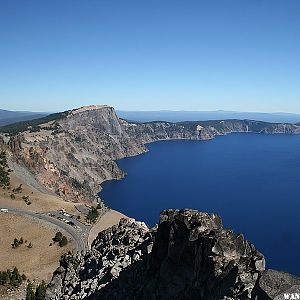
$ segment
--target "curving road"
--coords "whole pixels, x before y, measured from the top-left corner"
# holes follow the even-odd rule
[[[73,239],[75,241],[76,249],[79,252],[86,251],[88,248],[87,244],[87,240],[89,229],[90,228],[74,220],[71,221],[77,226],[77,229],[66,223],[54,217],[49,216],[46,212],[35,212],[9,207],[1,207],[1,209],[8,209],[8,213],[12,213],[15,214],[43,220],[45,222],[55,226],[62,230],[67,232]],[[5,212],[0,212],[3,213]]]

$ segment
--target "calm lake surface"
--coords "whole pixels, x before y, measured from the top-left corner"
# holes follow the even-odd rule
[[[151,225],[157,224],[160,210],[171,208],[191,208],[207,212],[216,213],[222,217],[224,226],[232,228],[236,232],[241,232],[266,256],[267,267],[285,271],[300,275],[300,260],[299,256],[300,238],[300,136],[284,135],[233,134],[226,136],[219,137],[210,141],[166,141],[158,142],[147,145],[150,151],[142,155],[118,161],[119,166],[129,174],[125,179],[107,182],[103,184],[104,188],[100,196],[107,202],[110,207],[138,220],[142,220]]]

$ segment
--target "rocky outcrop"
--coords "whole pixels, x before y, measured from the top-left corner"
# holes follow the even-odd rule
[[[61,259],[60,266],[55,273],[47,291],[47,295],[46,299],[87,299],[94,296],[94,293],[112,283],[113,280],[118,279],[121,272],[136,263],[139,264],[151,253],[153,242],[153,233],[144,223],[135,221],[134,219],[121,219],[119,224],[100,233],[92,245],[92,249],[82,256],[78,255],[74,256],[70,255],[66,255]],[[130,278],[132,286],[135,278]],[[139,270],[141,276],[142,270]]]
[[[0,138],[0,151],[6,150],[5,149],[6,147],[4,139],[1,135]]]
[[[203,299],[207,300],[224,299],[276,299],[285,292],[299,291],[299,279],[291,275],[270,270],[265,271],[265,258],[258,250],[241,235],[237,235],[230,230],[223,228],[221,220],[217,215],[204,213],[192,210],[168,210],[161,213],[159,227],[151,230],[142,223],[131,220],[121,220],[120,224],[100,233],[94,242],[90,251],[82,256],[67,255],[61,261],[61,266],[55,273],[47,291],[47,299]]]
[[[217,136],[234,132],[277,133],[300,134],[300,126],[289,124],[275,124],[246,120],[230,120],[174,123],[166,122],[133,123],[118,118],[113,108],[108,106],[101,106],[90,106],[53,115],[46,118],[47,122],[39,125],[29,126],[18,133],[9,137],[6,143],[13,155],[15,162],[27,168],[36,178],[39,183],[47,189],[68,201],[77,202],[91,202],[95,200],[101,183],[107,180],[122,178],[125,174],[118,167],[114,160],[140,154],[148,150],[143,144],[159,140],[180,139],[207,140]]]
[[[22,135],[18,135],[10,138],[8,144],[9,149],[11,150],[13,154],[17,154],[18,155],[22,149],[22,143],[24,140]]]
[[[294,276],[290,274],[273,270],[265,270],[262,274],[258,281],[253,294],[256,299],[270,300],[271,299],[277,300],[290,299],[296,299],[300,298],[300,278]]]

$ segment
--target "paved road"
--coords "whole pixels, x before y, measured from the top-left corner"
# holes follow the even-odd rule
[[[23,216],[31,217],[40,219],[53,225],[67,232],[74,239],[76,246],[76,250],[79,252],[88,250],[87,241],[88,239],[89,227],[86,226],[77,221],[72,219],[73,223],[77,226],[77,229],[70,225],[62,221],[57,219],[56,211],[54,217],[49,216],[47,212],[34,212],[15,208],[7,207],[1,207],[0,208],[4,208],[8,209],[8,212]],[[70,220],[68,217],[62,216],[64,218]],[[0,212],[3,213],[5,212]]]

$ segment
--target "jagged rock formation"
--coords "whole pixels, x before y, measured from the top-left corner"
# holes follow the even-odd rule
[[[150,230],[142,223],[131,220],[121,220],[120,224],[100,233],[93,243],[91,250],[82,256],[76,256],[68,255],[62,258],[60,267],[55,273],[47,291],[47,299],[185,299],[203,299],[207,300],[224,299],[284,299],[279,297],[285,291],[299,292],[300,279],[287,274],[270,270],[265,271],[265,260],[263,255],[241,235],[236,235],[230,230],[224,229],[218,216],[191,210],[168,210],[161,213],[158,228]]]
[[[83,256],[79,255],[74,256],[68,255],[61,258],[61,265],[54,274],[53,279],[47,293],[47,299],[63,299],[64,297],[68,299],[82,299],[90,297],[96,291],[107,285],[114,279],[118,278],[121,271],[132,265],[135,262],[140,263],[145,255],[147,255],[152,251],[153,238],[153,234],[145,224],[141,222],[137,222],[132,219],[122,219],[119,224],[107,230],[100,233],[97,239],[93,242],[92,247],[93,250],[89,251]]]
[[[179,123],[163,122],[133,123],[118,118],[113,108],[104,105],[102,106],[90,106],[50,116],[45,119],[45,123],[24,127],[18,133],[5,138],[5,147],[9,149],[15,162],[27,168],[35,177],[39,183],[50,191],[57,194],[67,201],[78,202],[89,202],[94,201],[99,190],[99,185],[106,180],[123,178],[124,174],[118,167],[114,160],[139,154],[148,151],[143,144],[159,140],[174,139],[210,139],[216,136],[236,132],[281,133],[300,134],[300,126],[289,124],[275,124],[245,120],[233,120],[198,122],[183,122]],[[4,143],[4,135],[2,135],[0,146]]]

